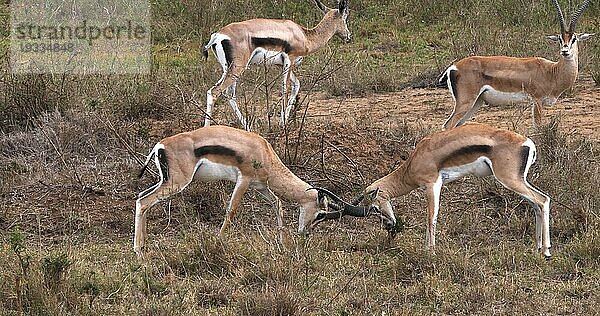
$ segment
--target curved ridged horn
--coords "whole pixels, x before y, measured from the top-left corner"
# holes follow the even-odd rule
[[[353,200],[351,204],[355,206],[356,206],[365,198],[365,194],[364,193],[358,196],[358,197]]]
[[[330,9],[318,0],[314,0],[316,4],[320,11],[322,11],[324,13],[328,11]]]
[[[560,7],[558,0],[553,0],[554,5],[557,11],[561,29],[561,33],[564,33],[566,30],[566,26],[564,16]]]
[[[576,25],[578,20],[589,4],[589,0],[585,0],[576,12],[572,15],[571,20],[569,26],[569,33],[574,33],[575,31]]]
[[[350,204],[346,204],[342,212],[345,215],[347,215],[355,217],[366,217],[370,214],[367,208],[363,206],[355,206]]]
[[[361,206],[361,207],[350,204],[345,201],[330,191],[326,189],[318,187],[313,187],[308,190],[313,189],[323,193],[327,195],[334,201],[339,204],[343,205],[343,209],[340,210],[342,216],[347,215],[355,217],[365,217],[369,215],[368,209]],[[332,213],[337,213],[335,212],[329,212]],[[328,215],[325,216],[328,218]]]
[[[338,9],[342,14],[343,12],[343,11],[347,10],[348,6],[348,0],[340,0],[338,4]]]

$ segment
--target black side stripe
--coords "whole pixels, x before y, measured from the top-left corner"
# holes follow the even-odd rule
[[[460,148],[449,155],[444,159],[441,161],[442,165],[444,165],[449,161],[450,161],[455,158],[454,157],[467,155],[484,154],[488,154],[492,151],[492,147],[489,145],[469,145],[471,146],[467,146]]]
[[[168,161],[166,152],[163,148],[159,148],[157,152],[157,155],[160,167],[161,173],[163,176],[163,182],[164,182],[168,181],[169,177],[168,170]]]
[[[520,174],[524,176],[524,175],[528,160],[530,151],[530,147],[528,146],[522,146],[521,153],[521,157]]]
[[[264,38],[258,37],[252,37],[251,40],[252,44],[256,47],[263,47],[267,46],[274,47],[280,47],[285,53],[289,53],[292,49],[290,43],[284,40],[278,38],[268,37]]]
[[[221,45],[222,45],[228,67],[232,65],[232,62],[233,48],[230,41],[225,39],[221,41]]]
[[[233,149],[218,145],[211,145],[209,146],[203,146],[195,149],[194,152],[195,156],[199,158],[203,156],[211,154],[215,155],[226,156],[230,157],[236,160],[237,163],[243,163],[243,158]]]

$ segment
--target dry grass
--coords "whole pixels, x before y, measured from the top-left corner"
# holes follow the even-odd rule
[[[298,213],[294,205],[285,203],[286,243],[277,242],[276,221],[267,204],[250,193],[227,235],[222,239],[216,237],[232,184],[193,185],[185,193],[155,207],[150,214],[147,259],[139,261],[132,252],[134,195],[155,181],[150,176],[137,180],[139,163],[156,139],[199,126],[204,93],[221,75],[214,61],[202,62],[197,48],[218,25],[253,16],[289,17],[313,25],[318,19],[311,2],[224,1],[224,11],[203,1],[156,2],[153,6],[155,38],[153,73],[149,75],[72,77],[14,76],[1,68],[0,90],[0,315],[188,315],[383,315],[426,314],[599,314],[600,246],[599,143],[563,132],[561,118],[555,118],[533,136],[540,154],[529,179],[552,196],[551,227],[554,259],[546,261],[533,250],[534,217],[529,204],[491,179],[467,179],[444,188],[438,230],[438,247],[436,256],[425,253],[425,195],[420,189],[393,203],[403,228],[392,243],[376,219],[345,219],[322,224],[306,239],[295,234]],[[368,109],[338,116],[318,110],[320,100],[338,95],[359,95],[396,90],[413,85],[428,85],[452,59],[475,53],[555,56],[554,49],[538,38],[555,29],[554,14],[546,2],[507,2],[478,6],[468,1],[370,2],[352,1],[351,24],[357,42],[347,47],[336,42],[304,63],[299,72],[302,81],[301,104],[291,125],[282,131],[277,125],[278,80],[276,70],[250,69],[240,87],[240,104],[292,171],[312,183],[328,187],[348,198],[372,181],[392,171],[422,137],[441,125],[422,117],[421,123],[408,123],[399,118],[378,122]],[[582,29],[598,25],[599,7],[593,4],[581,24]],[[226,106],[219,104],[215,113],[219,123],[236,125]],[[593,73],[598,61],[592,57],[582,61],[582,71]],[[600,46],[592,39],[581,52],[590,55]],[[7,27],[6,5],[1,5],[0,26]],[[235,9],[241,3],[249,9],[240,14]],[[0,37],[0,49],[5,49],[5,37]]]

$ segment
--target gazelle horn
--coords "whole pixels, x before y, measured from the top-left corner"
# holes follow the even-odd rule
[[[326,189],[318,187],[313,187],[309,189],[313,189],[323,193],[329,196],[332,200],[341,205],[343,205],[343,209],[340,210],[342,216],[347,215],[355,217],[365,217],[369,215],[368,209],[366,207],[362,207],[356,206],[346,202],[342,199],[330,191]]]
[[[561,28],[561,33],[564,33],[566,30],[566,26],[564,16],[560,7],[558,0],[553,0],[553,2],[557,11],[560,24]]]
[[[589,3],[589,0],[585,0],[576,12],[572,15],[571,20],[569,26],[569,32],[574,34],[576,26],[578,20],[587,7]]]

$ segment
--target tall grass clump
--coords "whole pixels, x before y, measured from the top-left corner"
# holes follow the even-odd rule
[[[212,32],[229,23],[255,17],[288,18],[307,26],[315,25],[321,16],[312,1],[152,1],[153,22],[152,72],[140,75],[11,75],[5,58],[0,61],[0,314],[17,315],[312,315],[477,314],[599,314],[600,238],[598,157],[600,152],[597,141],[571,132],[567,122],[556,119],[528,134],[536,143],[539,155],[527,178],[551,197],[551,235],[553,260],[547,261],[535,251],[533,209],[526,201],[491,178],[466,178],[443,187],[439,217],[436,254],[425,252],[426,193],[418,189],[392,203],[401,228],[395,240],[389,240],[378,218],[344,218],[317,225],[309,236],[297,235],[298,206],[283,200],[286,241],[280,244],[272,207],[257,194],[246,194],[230,230],[223,236],[217,235],[234,184],[224,183],[191,185],[184,193],[157,204],[148,214],[147,257],[138,259],[132,251],[135,199],[138,193],[158,181],[149,171],[141,180],[136,177],[149,149],[161,138],[201,126],[206,91],[218,80],[222,71],[212,55],[205,63],[200,50]],[[305,58],[297,73],[301,81],[300,106],[292,123],[284,128],[278,126],[277,108],[280,103],[280,70],[255,67],[245,73],[239,85],[238,102],[285,163],[297,175],[313,185],[327,187],[349,200],[373,181],[393,171],[423,137],[440,129],[439,113],[450,109],[451,97],[433,89],[400,90],[410,86],[431,87],[438,73],[454,60],[473,54],[536,56],[557,60],[557,47],[542,38],[559,30],[554,9],[549,1],[414,1],[350,0],[350,27],[355,41],[347,46],[335,38],[321,51]],[[581,75],[576,84],[597,74],[598,38],[582,44]],[[8,46],[8,3],[0,3],[0,57]],[[581,31],[597,30],[600,7],[592,3],[578,26]],[[223,97],[215,108],[216,123],[238,125]],[[376,92],[399,92],[362,99],[344,97]],[[578,3],[561,0],[568,15]],[[396,116],[385,108],[407,110]]]

